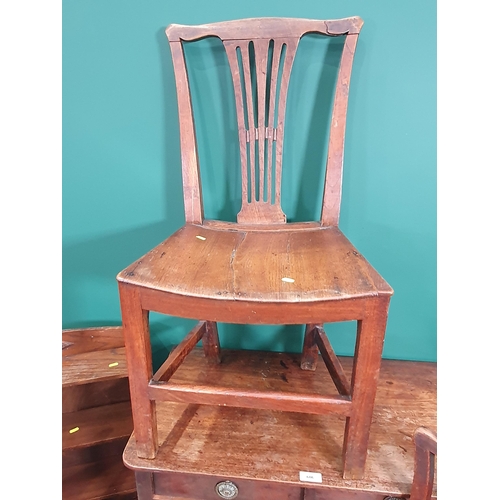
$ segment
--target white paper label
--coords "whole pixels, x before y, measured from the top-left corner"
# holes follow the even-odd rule
[[[312,472],[299,471],[299,480],[301,481],[318,483],[322,483],[322,473]]]

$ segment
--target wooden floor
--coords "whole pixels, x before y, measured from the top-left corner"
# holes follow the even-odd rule
[[[133,434],[124,452],[125,465],[135,470],[170,472],[200,476],[211,476],[313,487],[319,491],[327,489],[352,490],[398,496],[409,495],[413,474],[414,445],[411,438],[417,427],[424,426],[436,431],[436,363],[383,360],[380,375],[375,409],[371,431],[365,479],[353,481],[341,477],[341,452],[345,419],[334,415],[317,415],[176,403],[157,403],[160,448],[155,460],[137,459]],[[175,383],[203,382],[226,387],[251,387],[264,390],[305,391],[321,394],[336,394],[336,389],[323,363],[319,362],[316,372],[300,371],[300,355],[241,351],[222,351],[223,360],[221,365],[213,367],[206,363],[201,350],[195,349],[171,379]],[[322,473],[322,484],[303,483],[299,480],[299,471]],[[349,378],[352,364],[352,358],[340,358]]]

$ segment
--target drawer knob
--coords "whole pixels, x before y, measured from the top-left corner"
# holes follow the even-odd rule
[[[217,483],[215,490],[218,496],[225,499],[235,499],[238,495],[238,488],[233,482],[229,481],[224,481]]]

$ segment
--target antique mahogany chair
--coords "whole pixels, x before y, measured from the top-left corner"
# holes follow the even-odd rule
[[[346,417],[343,451],[343,474],[345,478],[361,478],[363,474],[389,305],[392,289],[338,229],[348,92],[353,58],[362,21],[358,16],[337,20],[316,20],[277,18],[258,18],[194,26],[170,25],[166,31],[172,53],[178,102],[185,218],[185,225],[118,275],[118,280],[128,365],[136,445],[140,458],[154,458],[158,447],[155,401],[171,401],[322,414],[333,413]],[[288,83],[299,41],[307,33],[345,37],[334,95],[321,216],[317,222],[287,223],[280,204],[284,124]],[[235,388],[204,384],[182,385],[169,380],[191,350],[201,340],[208,363],[221,363],[217,322],[237,324],[302,324],[306,327],[300,368],[314,371],[320,351],[339,394],[335,396]],[[204,219],[195,129],[183,43],[209,37],[218,37],[224,45],[232,77],[236,105],[241,166],[242,204],[235,223]],[[198,324],[172,352],[157,372],[153,374],[148,311],[199,320]],[[350,383],[322,328],[325,322],[358,321],[352,378]]]
[[[414,473],[410,497],[410,500],[431,500],[433,490],[435,470],[435,461],[437,453],[437,434],[431,430],[425,427],[418,427],[415,432],[413,438],[415,445],[414,468]]]

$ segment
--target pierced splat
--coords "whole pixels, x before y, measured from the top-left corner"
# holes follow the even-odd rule
[[[236,103],[241,161],[242,189],[242,208],[237,218],[238,222],[250,223],[265,222],[270,223],[287,221],[280,205],[280,197],[284,124],[287,91],[292,66],[298,43],[298,39],[282,38],[280,39],[232,40],[224,42],[232,74]]]
[[[179,109],[185,214],[187,222],[203,224],[204,219],[198,160],[189,85],[182,45],[182,41],[192,41],[211,36],[218,37],[223,43],[227,55],[233,83],[236,105],[241,164],[242,206],[237,216],[238,223],[255,224],[286,223],[286,217],[281,208],[281,187],[284,129],[287,91],[294,59],[300,39],[305,33],[319,33],[330,36],[348,35],[344,48],[335,95],[330,134],[321,220],[321,225],[337,225],[340,205],[346,108],[351,66],[357,38],[362,22],[359,17],[328,21],[280,18],[259,18],[194,26],[171,25],[166,30],[172,52],[179,105]]]

